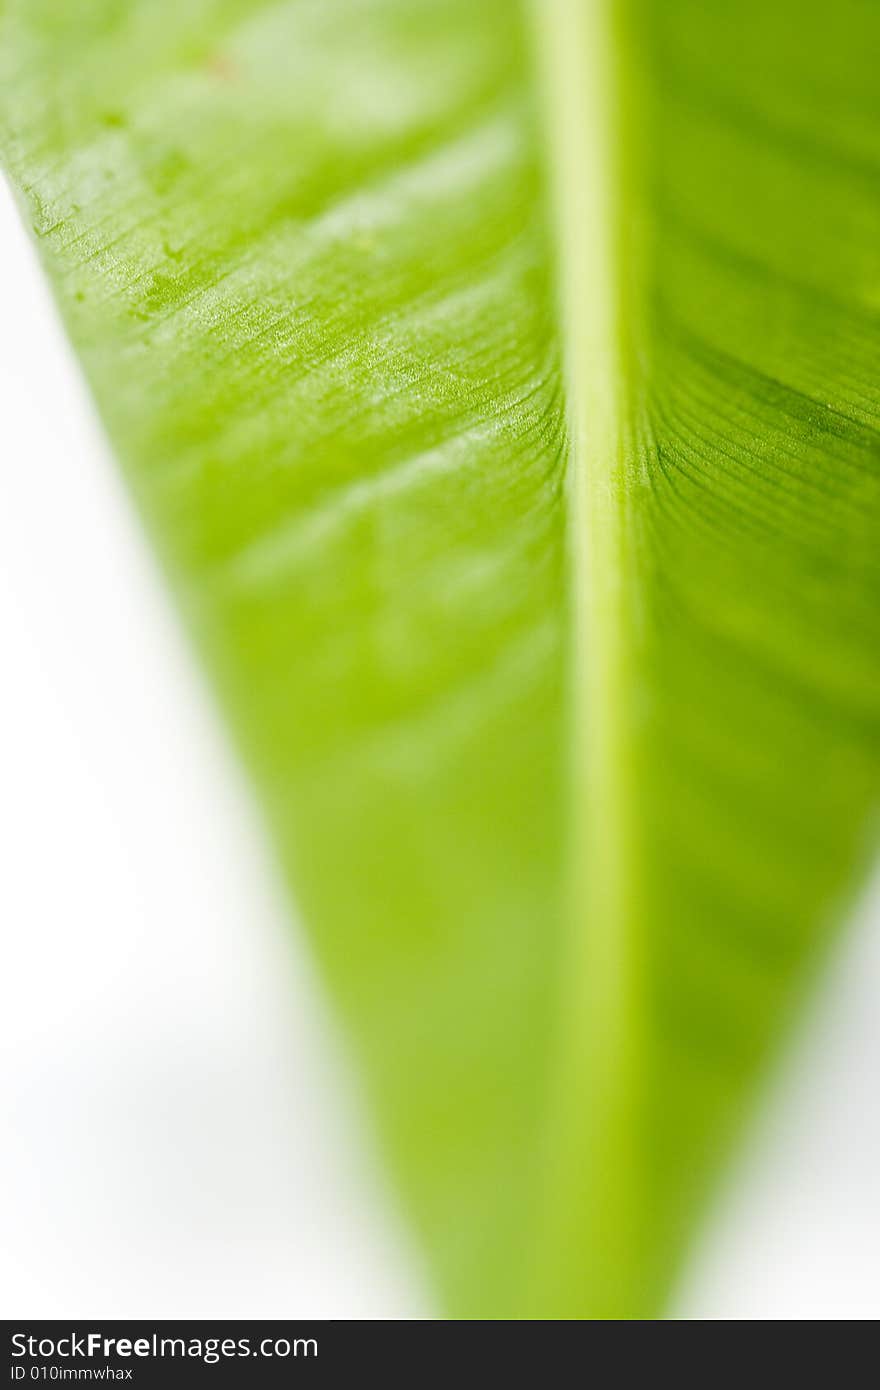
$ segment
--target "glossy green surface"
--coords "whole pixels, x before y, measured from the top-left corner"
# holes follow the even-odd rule
[[[259,789],[274,838],[361,1066],[391,1167],[452,1316],[634,1317],[660,1308],[694,1222],[779,1033],[870,852],[880,774],[880,9],[868,2],[639,0],[615,8],[583,0],[368,0],[1,0],[0,144],[100,409]]]

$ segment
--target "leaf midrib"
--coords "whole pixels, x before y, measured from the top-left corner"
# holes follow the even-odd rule
[[[635,1167],[639,967],[633,903],[635,868],[626,608],[625,463],[627,424],[622,283],[622,124],[620,118],[619,18],[614,0],[531,0],[531,22],[549,188],[569,444],[566,508],[571,655],[569,678],[570,754],[567,935],[560,957],[560,1021],[551,1092],[537,1250],[528,1299],[533,1316],[592,1317],[637,1316],[640,1302],[636,1279],[641,1181]]]

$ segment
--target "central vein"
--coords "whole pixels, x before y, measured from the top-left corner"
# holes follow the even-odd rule
[[[569,931],[562,953],[561,1024],[549,1119],[546,1185],[531,1299],[533,1315],[555,1307],[557,1317],[620,1317],[632,1312],[640,1186],[635,1166],[635,1049],[637,976],[632,904],[631,767],[625,573],[624,480],[626,435],[621,314],[620,148],[613,0],[533,0],[532,17],[552,199],[569,439],[567,515],[572,631]]]

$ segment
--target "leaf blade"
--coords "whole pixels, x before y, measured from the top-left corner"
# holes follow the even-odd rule
[[[878,788],[877,562],[876,187],[871,182],[880,118],[868,63],[879,22],[852,0],[828,26],[823,6],[740,7],[735,35],[718,7],[636,0],[608,19],[603,5],[549,0],[533,20],[550,48],[550,139],[537,114],[533,56],[508,4],[203,1],[185,8],[94,3],[83,26],[52,0],[16,1],[3,12],[4,159],[24,193],[61,305],[107,423],[262,793],[273,833],[358,1048],[392,1162],[450,1308],[465,1315],[640,1316],[655,1309],[844,885],[851,880]],[[546,165],[562,210],[550,235]]]

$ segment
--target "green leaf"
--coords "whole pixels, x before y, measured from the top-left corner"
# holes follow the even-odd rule
[[[386,1151],[449,1313],[456,1316],[642,1317],[661,1310],[689,1237],[768,1062],[871,848],[880,772],[880,9],[866,0],[738,0],[533,1],[484,0],[6,0],[0,8],[1,147],[101,411],[261,794],[272,833],[358,1056]]]

